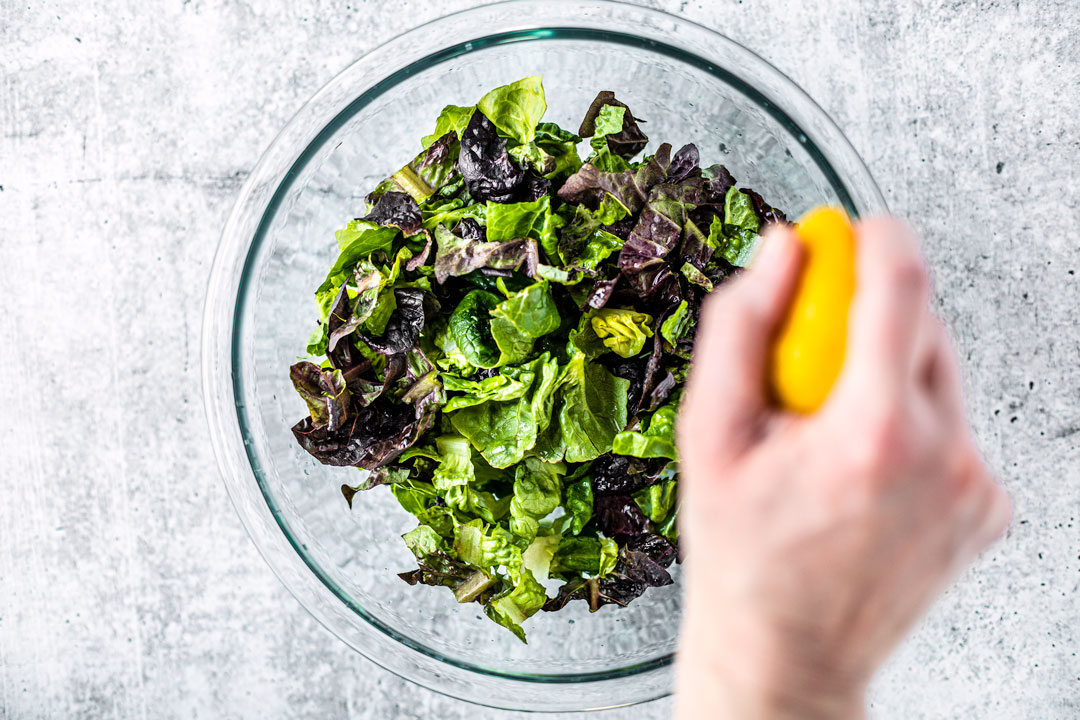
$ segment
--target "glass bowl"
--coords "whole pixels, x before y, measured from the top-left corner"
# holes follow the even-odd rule
[[[660,142],[697,143],[704,163],[723,162],[739,181],[794,217],[818,203],[840,204],[854,216],[885,210],[884,200],[857,154],[825,113],[784,75],[733,41],[688,21],[637,6],[592,0],[520,1],[490,5],[445,17],[396,38],[359,59],[314,96],[277,137],[246,182],[226,226],[212,271],[203,329],[203,372],[205,403],[216,454],[229,493],[253,541],[282,582],[323,625],[363,655],[396,674],[447,695],[502,708],[545,711],[597,709],[651,700],[669,693],[680,606],[677,569],[675,586],[652,589],[625,609],[609,606],[590,616],[584,603],[572,603],[562,612],[537,614],[527,622],[528,646],[481,615],[476,605],[457,605],[446,588],[410,587],[395,575],[416,565],[399,536],[416,524],[383,486],[359,495],[351,512],[338,489],[343,482],[357,482],[356,469],[322,467],[297,446],[289,429],[306,411],[289,382],[288,367],[301,355],[317,314],[313,294],[336,254],[333,231],[361,212],[365,192],[414,155],[444,104],[471,104],[491,88],[529,75],[542,74],[549,107],[545,118],[573,130],[597,91],[610,88],[642,118],[653,149]]]

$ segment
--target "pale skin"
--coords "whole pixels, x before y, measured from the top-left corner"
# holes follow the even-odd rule
[[[811,415],[794,415],[775,408],[767,393],[768,348],[789,304],[801,262],[800,246],[789,230],[773,229],[752,268],[711,297],[703,308],[691,376],[678,427],[682,481],[681,541],[685,552],[685,608],[677,670],[676,716],[679,720],[854,719],[865,717],[864,692],[875,671],[936,597],[967,563],[1005,531],[1010,517],[1010,500],[982,461],[965,416],[958,365],[945,329],[929,308],[929,278],[915,239],[903,222],[879,217],[857,225],[857,288],[850,313],[844,367],[823,407]]]

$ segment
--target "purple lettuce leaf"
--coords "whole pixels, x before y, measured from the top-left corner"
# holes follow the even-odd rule
[[[643,121],[634,117],[630,111],[627,105],[617,100],[613,92],[604,90],[600,92],[592,102],[580,126],[578,135],[583,138],[594,136],[596,129],[596,121],[603,107],[608,105],[624,108],[622,129],[617,133],[610,133],[604,137],[609,151],[621,157],[625,160],[630,160],[645,148],[648,138],[641,130],[638,124]]]
[[[422,249],[406,262],[405,266],[405,270],[409,272],[414,272],[421,266],[426,265],[432,249],[433,243],[433,235],[429,230],[421,228],[423,234],[425,243]]]
[[[684,146],[677,151],[673,157],[668,173],[667,182],[672,183],[679,183],[685,179],[693,176],[699,169],[700,154],[698,148],[692,143]]]
[[[678,282],[665,258],[678,244],[688,219],[688,213],[700,198],[700,190],[693,186],[662,184],[653,188],[634,228],[620,252],[618,266],[630,285],[650,307],[663,309],[681,299],[682,293]]]
[[[525,179],[525,174],[512,160],[507,150],[507,141],[499,136],[494,124],[481,112],[476,110],[462,135],[458,166],[465,180],[466,186],[473,199],[479,202],[490,200],[497,202],[510,202]]]
[[[301,447],[323,464],[335,466],[350,466],[373,469],[389,462],[411,445],[417,425],[413,410],[410,406],[380,402],[364,408],[355,408],[344,425],[332,431],[315,425],[310,416],[303,419],[291,429]]]
[[[636,169],[632,168],[621,172],[606,172],[598,169],[590,163],[585,163],[578,172],[570,176],[558,191],[557,196],[565,202],[585,205],[595,211],[607,192],[612,195],[632,214],[639,212],[648,198],[651,189],[665,180],[670,163],[671,144],[665,143],[659,147],[654,155],[648,158]]]
[[[606,453],[596,459],[590,469],[593,494],[595,498],[617,495],[627,496],[657,482],[662,470],[662,464],[646,461],[635,457]]]
[[[740,188],[740,191],[750,196],[756,214],[761,222],[762,226],[773,223],[778,223],[789,224],[784,213],[768,205],[759,193],[749,188]]]
[[[518,239],[501,242],[484,242],[458,236],[439,225],[436,229],[437,250],[434,265],[434,274],[438,283],[443,283],[451,276],[461,276],[478,269],[486,267],[503,270],[513,270],[518,269],[530,276],[535,275],[539,257],[536,241],[532,239]]]
[[[596,524],[607,536],[611,537],[637,535],[647,531],[648,521],[637,505],[629,495],[604,495],[595,498],[594,517]]]
[[[380,197],[370,212],[362,219],[384,227],[397,227],[407,236],[415,235],[422,230],[422,215],[419,205],[413,197],[404,192],[388,191]]]
[[[365,343],[375,352],[384,355],[397,355],[405,352],[415,345],[425,322],[425,292],[417,288],[400,288],[393,291],[397,306],[387,323],[385,330],[381,336],[373,336],[366,334],[358,334]]]
[[[616,278],[600,280],[595,283],[589,293],[585,301],[585,308],[599,309],[604,307],[613,295],[620,277],[616,276]]]
[[[459,237],[468,240],[483,242],[487,241],[486,228],[474,219],[466,217],[461,220],[454,228],[452,232]]]
[[[307,404],[313,425],[335,431],[342,426],[347,418],[350,395],[341,371],[335,369],[325,370],[310,362],[302,361],[293,365],[290,370],[290,376],[294,387]]]
[[[542,608],[549,612],[561,610],[572,600],[580,599],[586,601],[593,612],[606,605],[612,604],[624,607],[640,596],[650,587],[658,587],[672,584],[673,580],[666,569],[674,557],[673,548],[661,550],[651,534],[643,537],[650,539],[639,544],[637,549],[630,549],[630,543],[620,549],[619,558],[613,571],[607,576],[600,578],[578,578],[565,583],[558,591],[556,597],[549,599]],[[660,540],[667,544],[667,540],[657,535]]]

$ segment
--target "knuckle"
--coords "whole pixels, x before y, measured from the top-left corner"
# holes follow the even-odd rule
[[[907,423],[900,408],[891,408],[864,422],[861,429],[848,445],[850,455],[849,460],[857,471],[874,476],[881,476],[884,470],[894,466],[897,460],[909,456],[911,441]]]
[[[991,520],[990,531],[995,538],[1005,532],[1011,523],[1014,512],[1011,498],[1005,489],[996,482],[992,482],[992,497],[990,514]]]
[[[888,279],[893,288],[908,296],[918,296],[927,293],[929,288],[929,278],[926,267],[918,257],[905,257],[896,261],[890,270]]]
[[[1002,534],[1009,525],[1012,515],[1012,504],[1009,495],[988,470],[974,446],[969,444],[953,454],[950,464],[951,468],[946,479],[950,504],[955,514],[973,513],[970,521],[986,535],[988,541]]]

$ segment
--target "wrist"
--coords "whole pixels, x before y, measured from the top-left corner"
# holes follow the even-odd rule
[[[737,678],[699,664],[694,657],[681,654],[678,661],[675,703],[675,719],[681,720],[862,720],[866,718],[865,703],[862,693],[823,691],[815,691],[785,686],[779,682],[745,682]]]
[[[699,629],[694,636],[684,633],[677,661],[676,674],[676,719],[681,720],[722,719],[743,720],[858,720],[865,718],[864,683],[855,682],[829,666],[822,658],[807,657],[797,649],[784,647],[782,642],[768,640],[768,634],[752,631],[744,624],[741,632],[718,620],[714,610],[706,623],[686,623]],[[701,634],[700,627],[714,627],[714,632]]]

